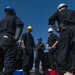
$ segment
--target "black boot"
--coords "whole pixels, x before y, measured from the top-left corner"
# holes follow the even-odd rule
[[[45,71],[44,72],[43,70],[42,75],[45,75]]]
[[[39,68],[35,68],[35,75],[39,75]]]

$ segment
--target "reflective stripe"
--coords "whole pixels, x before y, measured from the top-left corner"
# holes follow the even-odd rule
[[[4,38],[8,38],[8,36],[6,35],[4,35]]]

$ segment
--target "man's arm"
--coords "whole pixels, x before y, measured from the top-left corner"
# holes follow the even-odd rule
[[[59,29],[56,27],[55,22],[56,20],[57,22],[58,16],[58,12],[55,13],[55,14],[51,16],[48,20],[48,25],[50,25],[51,23],[51,26],[56,30],[54,31],[59,32]]]
[[[57,41],[53,44],[52,48],[56,48],[56,47],[58,43],[58,41]]]
[[[54,36],[56,40],[52,47],[52,48],[56,48],[56,47],[58,43],[59,38],[55,33],[55,36]]]
[[[54,23],[52,26],[55,30],[55,31],[59,33],[59,27],[58,29]]]
[[[19,39],[23,29],[24,24],[20,19],[19,17],[15,16],[14,15],[14,20],[15,24],[18,28],[17,35],[15,36],[15,40],[18,41],[18,39]]]
[[[26,47],[24,43],[24,40],[22,40],[22,44],[23,48],[27,48]]]
[[[17,34],[15,38],[16,41],[18,41],[22,32],[23,28],[18,28],[18,30]]]
[[[36,44],[34,49],[37,54],[38,52],[37,44]]]

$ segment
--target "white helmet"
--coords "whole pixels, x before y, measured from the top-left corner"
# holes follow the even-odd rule
[[[54,29],[50,28],[49,27],[48,32],[52,32],[53,30]]]
[[[57,10],[61,9],[60,8],[65,6],[66,7],[68,6],[64,3],[62,3],[58,5]]]

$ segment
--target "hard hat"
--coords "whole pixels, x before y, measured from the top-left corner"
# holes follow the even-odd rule
[[[58,5],[57,10],[58,10],[63,7],[67,7],[68,6],[64,3],[62,3]]]
[[[27,29],[28,30],[32,30],[32,26],[28,26]]]
[[[49,27],[48,32],[52,32],[53,30],[54,29],[50,28]]]
[[[6,11],[6,10],[10,10],[14,12],[15,12],[14,8],[11,6],[7,6],[5,9],[5,13]]]
[[[41,36],[39,39],[38,37],[38,40],[42,41],[42,40]]]
[[[21,43],[21,40],[18,40],[19,43]]]

